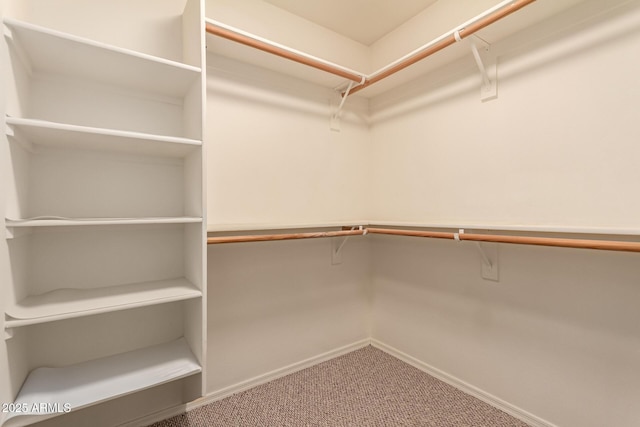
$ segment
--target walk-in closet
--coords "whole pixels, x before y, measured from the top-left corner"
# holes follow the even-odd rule
[[[1,46],[0,219],[4,237],[0,250],[0,426],[144,426],[182,417],[182,425],[512,425],[584,427],[640,426],[640,198],[636,196],[640,173],[640,0],[320,0],[0,0],[3,35]],[[240,399],[249,396],[271,407],[274,417],[241,414]],[[379,411],[351,416],[332,411],[354,409],[369,397]],[[415,395],[433,387],[439,409],[425,409]],[[394,382],[411,376],[411,388]],[[371,389],[356,389],[365,376]],[[205,418],[206,405],[220,405]]]

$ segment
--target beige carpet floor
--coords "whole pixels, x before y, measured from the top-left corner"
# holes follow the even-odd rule
[[[376,348],[369,346],[345,355],[196,409],[184,414],[153,424],[153,427],[260,426],[424,426],[460,427],[464,426],[527,427],[524,423],[493,407],[452,387]]]

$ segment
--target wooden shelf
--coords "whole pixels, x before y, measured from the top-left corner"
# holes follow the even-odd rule
[[[52,227],[85,226],[130,225],[172,224],[180,224],[201,223],[203,218],[193,217],[168,217],[146,218],[68,218],[46,217],[20,220],[6,219],[6,228]]]
[[[155,346],[68,366],[57,368],[42,367],[33,370],[26,379],[15,401],[16,406],[28,408],[47,409],[45,404],[63,410],[66,403],[72,411],[88,406],[99,403],[192,375],[201,372],[201,367],[191,351],[185,339],[181,338],[175,341]],[[13,427],[22,426],[58,415],[45,410],[37,413],[9,413],[4,421],[4,427]]]
[[[203,292],[184,278],[173,279],[129,284],[102,288],[88,289],[73,289],[67,288],[59,289],[39,295],[29,296],[16,304],[8,307],[6,312],[5,329],[110,312],[177,301],[201,297]]]
[[[69,77],[84,78],[97,82],[136,91],[181,98],[185,96],[194,83],[199,81],[201,72],[200,68],[105,44],[23,22],[5,18],[4,22],[14,47],[18,50],[28,70],[33,72],[62,75]]]
[[[130,154],[140,154],[167,157],[184,157],[202,146],[202,141],[192,139],[135,132],[82,126],[52,122],[41,120],[11,117],[7,117],[8,133],[23,143],[52,148],[93,150],[119,152]]]

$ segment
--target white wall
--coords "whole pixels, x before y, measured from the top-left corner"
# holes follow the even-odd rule
[[[369,257],[368,244],[363,237],[351,237],[344,246],[341,264],[331,265],[332,241],[328,239],[210,245],[208,252],[208,343],[208,392],[221,394],[247,381],[257,381],[264,375],[369,338]]]
[[[287,46],[321,58],[365,73],[370,72],[371,65],[369,51],[366,46],[261,0],[205,0],[206,17]],[[243,48],[235,45],[232,51],[237,52]],[[265,58],[265,62],[270,60],[268,54]]]
[[[359,98],[349,99],[341,116],[339,133],[331,130],[331,116],[340,101],[338,92],[294,77],[309,74],[307,67],[282,69],[278,59],[264,55],[259,67],[242,63],[242,47],[232,46],[227,51],[219,39],[209,36],[210,52],[207,59],[207,148],[208,230],[271,229],[366,222],[369,148],[368,103]],[[271,374],[299,368],[301,362],[358,342],[369,337],[369,268],[368,245],[363,238],[351,238],[344,248],[343,264],[331,265],[331,240],[212,245],[208,249],[208,392],[210,396],[222,396],[241,387],[263,381]],[[348,67],[367,71],[369,58],[365,47],[263,2],[215,0],[207,3],[207,16],[211,18]]]
[[[640,13],[637,1],[592,21],[581,22],[605,7],[601,2],[586,2],[576,9],[491,47],[498,58],[498,100],[482,103],[479,98],[479,75],[471,58],[453,64],[414,83],[371,101],[373,163],[372,186],[375,190],[371,220],[436,224],[461,224],[555,226],[632,230],[639,227],[640,199],[630,196],[640,176],[637,166],[640,110],[640,88],[637,84],[640,64],[630,52],[635,51],[640,39],[637,29]]]
[[[371,99],[369,120],[364,100],[352,102],[346,133],[331,135],[340,140],[338,146],[327,145],[326,93],[305,83],[218,57],[209,58],[209,229],[264,228],[365,218],[370,222],[461,225],[478,224],[499,227],[594,229],[637,233],[640,202],[631,195],[638,180],[638,87],[639,63],[631,53],[638,44],[639,2],[633,2],[607,13],[614,3],[589,1],[492,46],[499,62],[499,99],[481,104],[477,69],[469,55],[405,86]],[[481,280],[479,255],[471,244],[390,237],[367,237],[361,249],[365,254],[371,244],[372,259],[356,266],[358,273],[336,274],[326,260],[327,242],[281,242],[209,247],[209,393],[217,393],[367,335],[367,323],[358,323],[372,297],[372,338],[383,343],[540,420],[561,426],[632,425],[639,415],[634,403],[640,396],[638,322],[637,256],[632,254],[500,245],[500,282]],[[388,47],[406,38],[413,21],[373,46],[374,61],[385,63],[397,56]],[[327,193],[325,165],[337,156],[350,160],[351,167],[333,171],[343,182]],[[359,181],[354,164],[363,169],[368,182]],[[347,329],[337,329],[333,319],[337,314]],[[335,293],[327,294],[325,280],[332,283]],[[338,289],[351,292],[349,298],[341,298]]]
[[[481,259],[472,243],[396,237],[374,237],[372,242],[373,290],[373,338],[496,398],[558,426],[636,426],[640,415],[637,403],[640,397],[640,313],[637,308],[640,301],[638,282],[640,267],[637,254],[511,245],[500,245],[499,250],[499,282],[485,281],[480,276]]]
[[[372,221],[397,223],[508,226],[639,231],[640,201],[637,197],[640,122],[640,63],[635,54],[640,43],[640,2],[633,1],[609,12],[603,10],[613,4],[591,1],[492,47],[498,55],[498,99],[482,104],[479,98],[479,77],[472,60],[463,59],[392,93],[372,99],[373,202]],[[373,296],[373,338],[461,381],[559,426],[635,426],[640,418],[640,373],[639,262],[636,254],[504,245],[499,246],[500,281],[496,283],[480,279],[480,256],[471,244],[421,239],[377,237],[372,240]]]
[[[369,135],[366,103],[356,98],[346,103],[342,115],[340,132],[331,131],[330,118],[338,103],[338,93],[281,74],[244,64],[217,55],[208,55],[207,122],[206,126],[208,159],[207,181],[208,185],[208,225],[210,230],[229,229],[258,229],[323,224],[341,224],[364,221],[367,210],[367,196]]]

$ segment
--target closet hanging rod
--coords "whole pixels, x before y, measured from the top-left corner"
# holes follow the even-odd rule
[[[321,238],[344,236],[362,235],[366,234],[366,229],[359,229],[355,230],[330,231],[320,232],[295,233],[281,234],[251,235],[230,236],[210,237],[207,240],[207,244],[236,243],[245,242],[271,241],[288,240],[300,239]]]
[[[437,232],[413,230],[391,229],[367,227],[367,232],[373,234],[382,234],[421,237],[440,238],[464,241],[488,242],[559,247],[616,251],[635,252],[640,252],[640,242],[609,241],[605,240],[592,240],[561,238],[536,237],[503,235],[493,235],[468,233]]]
[[[364,83],[366,79],[366,75],[339,65],[330,62],[280,44],[233,27],[207,18],[205,22],[206,31],[211,34],[270,53],[338,76],[351,80],[357,83]]]
[[[365,83],[354,88],[350,91],[349,95],[357,92],[406,68],[473,34],[482,29],[534,2],[536,0],[508,0],[502,2],[470,20],[450,31],[375,72],[367,76]]]
[[[347,96],[357,92],[394,74],[428,57],[492,24],[532,3],[537,0],[505,0],[448,32],[393,62],[369,75],[361,73],[269,40],[244,31],[208,18],[205,19],[205,28],[208,33],[294,61],[347,79],[360,84],[350,90]]]
[[[211,237],[207,239],[207,244],[251,242],[319,238],[343,236],[374,234],[381,234],[418,237],[448,239],[452,240],[501,243],[545,246],[631,252],[640,252],[640,242],[633,242],[602,240],[594,240],[563,238],[535,237],[507,235],[494,235],[459,232],[461,233],[403,229],[394,229],[371,227],[363,227],[362,229],[337,231],[279,234],[251,235],[227,236]]]

